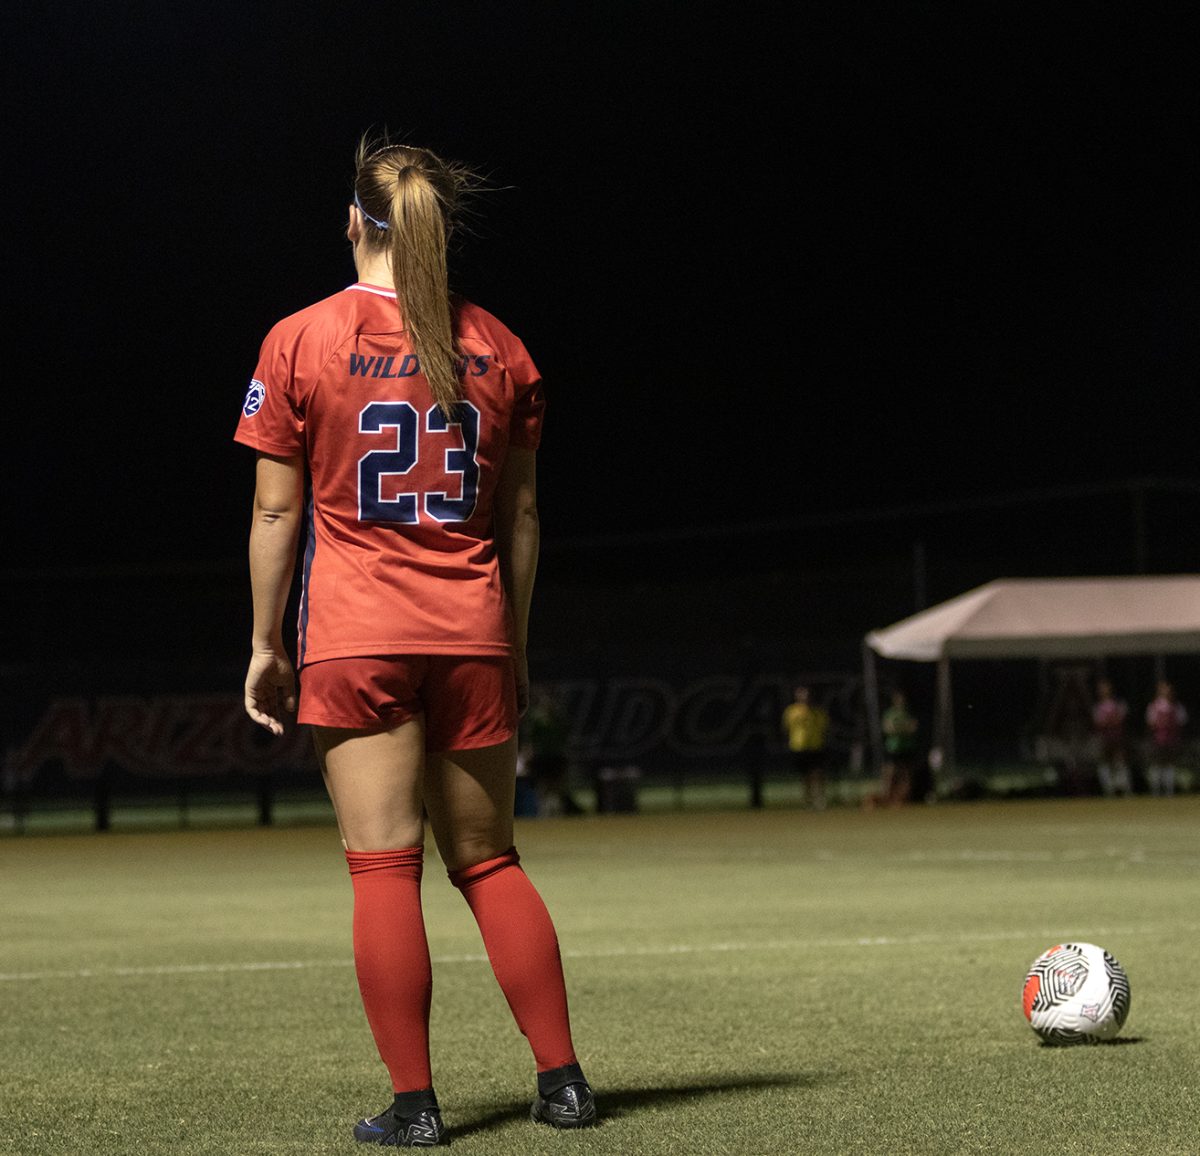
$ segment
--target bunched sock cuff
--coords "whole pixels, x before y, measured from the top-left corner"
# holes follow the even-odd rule
[[[448,872],[448,876],[453,885],[461,890],[471,887],[492,875],[509,867],[518,866],[521,861],[514,845],[498,856],[466,868]]]
[[[568,1085],[587,1082],[578,1063],[572,1063],[567,1065],[537,1073],[538,1094],[544,1099],[551,1097],[555,1092]]]
[[[415,867],[419,870],[423,862],[423,846],[385,851],[354,851],[346,850],[345,855],[351,876],[368,872],[409,867]]]

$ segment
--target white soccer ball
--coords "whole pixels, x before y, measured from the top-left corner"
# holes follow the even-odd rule
[[[1023,1010],[1034,1031],[1049,1045],[1067,1045],[1102,1042],[1114,1038],[1125,1022],[1130,1007],[1131,991],[1127,975],[1115,958],[1101,947],[1087,943],[1065,943],[1051,948],[1036,959],[1028,972],[1023,989]]]

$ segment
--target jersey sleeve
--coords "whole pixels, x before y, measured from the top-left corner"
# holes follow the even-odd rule
[[[472,302],[462,302],[459,321],[468,336],[475,337],[492,350],[503,368],[506,380],[506,395],[512,398],[508,442],[509,446],[533,450],[538,449],[541,439],[545,407],[545,400],[540,373],[521,340],[498,319]]]
[[[510,428],[509,445],[536,451],[540,444],[545,406],[545,400],[540,380],[519,397],[514,408]]]
[[[520,340],[512,338],[511,346],[506,352],[506,367],[515,389],[516,399],[510,424],[509,445],[536,451],[540,444],[545,408],[545,399],[540,374]]]
[[[234,440],[265,453],[281,456],[292,456],[303,453],[305,448],[304,420],[296,401],[293,350],[277,325],[264,341],[256,368],[244,401]]]

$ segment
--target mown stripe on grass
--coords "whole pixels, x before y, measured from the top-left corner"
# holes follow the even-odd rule
[[[692,944],[618,946],[562,951],[563,957],[577,960],[790,950],[811,950],[977,943],[1024,940],[1092,941],[1093,937],[1137,936],[1200,931],[1200,924],[1179,924],[1132,927],[1090,928],[1080,931],[1060,928],[948,934],[932,933],[907,936],[866,936],[812,939],[745,940]],[[332,960],[259,961],[145,966],[104,967],[0,973],[0,982],[14,983],[51,980],[247,973],[353,967],[353,960],[344,958]],[[433,955],[433,963],[445,965],[487,962],[484,952]]]

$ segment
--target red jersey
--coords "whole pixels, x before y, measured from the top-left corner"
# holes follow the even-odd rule
[[[492,506],[496,483],[509,445],[536,450],[540,440],[544,403],[538,372],[520,341],[499,321],[469,301],[454,307],[462,399],[449,421],[436,405],[398,313],[394,291],[359,283],[281,321],[267,334],[234,439],[263,452],[279,456],[305,455],[310,475],[309,519],[299,617],[298,666],[336,657],[397,654],[511,654],[511,619],[504,599],[493,535]]]

